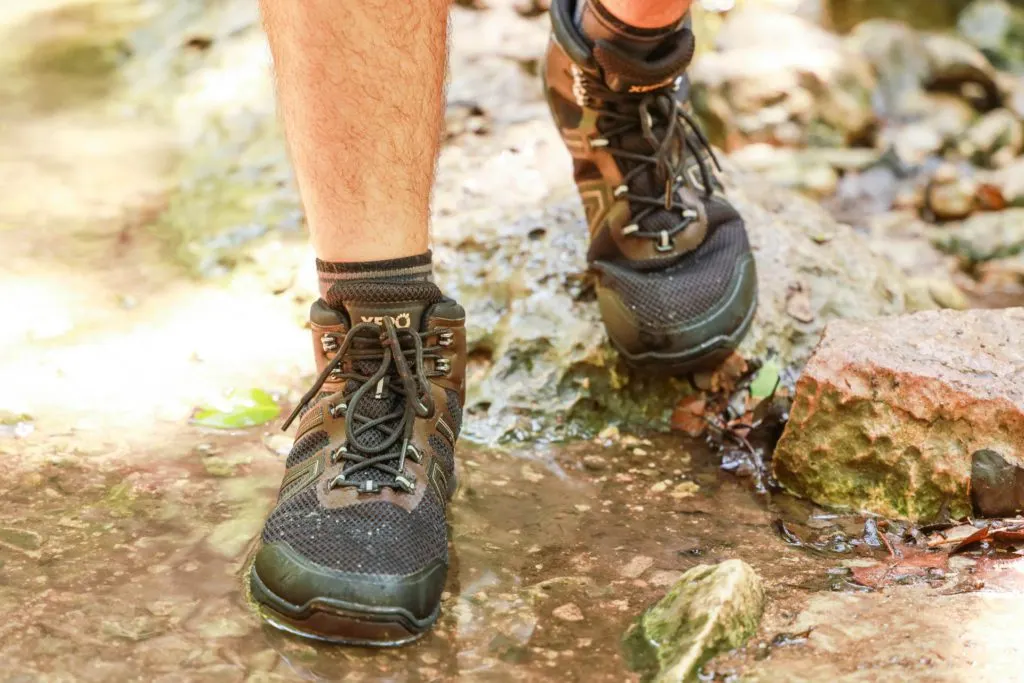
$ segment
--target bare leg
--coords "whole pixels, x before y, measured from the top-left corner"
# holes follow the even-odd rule
[[[692,0],[600,0],[601,4],[613,15],[621,21],[630,26],[643,29],[652,28],[659,28],[677,23],[689,9]]]
[[[429,203],[443,116],[443,88],[445,72],[448,0],[358,0],[261,0],[262,13],[275,62],[279,105],[317,258],[333,262],[363,262],[425,254],[429,244]]]

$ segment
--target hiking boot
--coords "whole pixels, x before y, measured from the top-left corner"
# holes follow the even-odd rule
[[[553,29],[543,73],[549,106],[574,161],[574,177],[585,209],[589,230],[588,264],[596,275],[596,296],[611,342],[630,365],[680,373],[710,366],[726,356],[741,340],[753,319],[757,295],[755,265],[742,218],[725,197],[717,175],[717,159],[686,104],[688,88],[684,73],[694,53],[694,35],[683,25],[643,52],[621,46],[612,36],[591,42],[573,22],[576,0],[552,0],[551,11]]]
[[[304,636],[340,643],[388,646],[410,642],[428,630],[437,619],[448,566],[446,506],[455,489],[454,446],[461,427],[466,349],[463,309],[429,282],[355,282],[335,283],[325,298],[312,305],[311,322],[320,375],[284,426],[301,416],[276,507],[268,518],[250,576],[251,591],[265,619],[275,627]]]

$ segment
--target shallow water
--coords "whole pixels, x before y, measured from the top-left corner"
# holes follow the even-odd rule
[[[792,548],[772,532],[773,512],[745,481],[719,471],[716,458],[703,445],[671,437],[507,451],[464,446],[460,454],[461,486],[451,511],[452,564],[442,617],[435,631],[410,648],[380,652],[311,644],[262,626],[244,597],[244,573],[264,512],[272,505],[284,460],[249,434],[210,435],[193,428],[146,454],[146,460],[90,466],[89,457],[69,454],[47,465],[19,473],[0,490],[0,607],[11,616],[0,628],[0,658],[24,680],[177,680],[429,680],[465,677],[471,680],[621,680],[628,677],[619,639],[631,620],[661,595],[679,573],[699,563],[741,557],[752,563],[773,586],[773,600],[828,588],[830,557],[815,558]],[[792,517],[806,520],[807,508],[796,503]],[[28,441],[5,440],[1,452]]]

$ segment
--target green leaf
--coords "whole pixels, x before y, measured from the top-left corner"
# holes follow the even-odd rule
[[[767,361],[760,369],[751,382],[750,387],[750,395],[754,398],[759,399],[766,398],[774,394],[779,381],[779,377],[780,367],[773,361]]]
[[[214,405],[200,408],[193,417],[193,423],[203,426],[224,429],[234,429],[250,427],[264,424],[276,418],[280,413],[280,408],[268,393],[259,389],[232,391]]]

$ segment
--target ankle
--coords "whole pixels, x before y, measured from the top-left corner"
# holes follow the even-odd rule
[[[669,32],[676,30],[686,15],[691,4],[691,0],[578,0],[579,4],[577,12],[578,23],[584,12],[583,5],[589,5],[598,15],[604,15],[614,21],[621,22],[625,27],[644,30],[662,30]]]
[[[354,262],[346,262],[328,261],[317,258],[316,263],[321,296],[325,297],[332,286],[339,282],[358,280],[393,281],[432,281],[432,254],[429,250],[422,254],[392,259]]]

